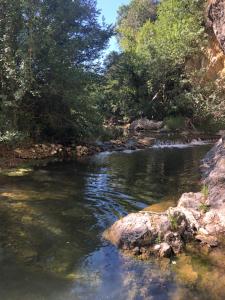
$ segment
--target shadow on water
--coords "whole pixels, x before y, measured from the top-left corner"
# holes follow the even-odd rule
[[[145,208],[151,205],[156,209],[165,208],[169,205],[174,204],[183,192],[199,190],[199,163],[209,147],[204,146],[182,149],[153,149],[128,153],[101,154],[81,162],[71,163],[56,163],[41,167],[14,170],[0,175],[0,264],[1,268],[0,281],[0,298],[8,300],[21,299],[45,299],[49,300],[84,299],[184,299],[188,295],[195,299],[205,299],[205,278],[202,270],[206,270],[207,277],[212,274],[210,260],[197,259],[195,253],[187,254],[188,259],[181,258],[176,261],[176,266],[167,260],[143,262],[124,256],[112,246],[101,240],[102,231],[120,217],[130,212]],[[218,287],[216,295],[220,296],[225,290]],[[185,273],[190,280],[183,279]],[[207,299],[212,299],[209,292]],[[213,275],[216,282],[217,275]]]

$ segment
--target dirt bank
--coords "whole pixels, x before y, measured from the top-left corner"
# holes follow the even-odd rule
[[[157,131],[152,131],[134,132],[130,131],[128,135],[122,136],[119,138],[106,141],[85,142],[77,145],[66,146],[59,144],[48,143],[20,145],[16,147],[0,144],[0,169],[12,168],[29,163],[39,163],[39,161],[57,160],[68,160],[84,158],[102,152],[106,152],[147,149],[159,143],[181,143],[185,144],[190,143],[193,141],[208,141],[212,142],[218,139],[220,135],[208,135],[196,132],[187,131],[179,133],[174,132],[164,133]]]

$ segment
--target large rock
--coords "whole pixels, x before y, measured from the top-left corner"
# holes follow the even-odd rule
[[[159,121],[160,122],[150,120],[146,118],[143,118],[136,120],[131,123],[129,129],[134,131],[145,130],[158,130],[162,128],[163,126],[163,122]]]
[[[179,253],[183,246],[183,240],[187,239],[192,233],[192,229],[190,228],[185,215],[180,211],[172,208],[164,213],[142,212],[130,214],[112,225],[109,229],[104,232],[104,238],[110,241],[122,250],[129,250],[133,253],[142,253],[148,251],[149,254],[155,254],[159,256],[168,256],[168,254]],[[138,247],[139,251],[136,251]],[[167,243],[168,247],[165,246]]]
[[[160,256],[167,256],[181,252],[185,243],[191,240],[195,239],[203,244],[207,244],[210,247],[214,247],[218,244],[217,235],[225,232],[225,140],[221,139],[207,155],[202,168],[204,181],[208,188],[208,193],[187,193],[183,194],[175,208],[170,208],[162,213],[156,213],[149,211],[142,211],[137,213],[133,213],[119,220],[103,233],[105,238],[121,249],[130,251],[134,254],[154,254]]]
[[[211,0],[209,1],[208,14],[208,21],[209,25],[213,28],[214,33],[224,53],[225,53],[225,0]]]

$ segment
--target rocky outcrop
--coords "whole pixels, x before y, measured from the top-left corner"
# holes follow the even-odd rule
[[[225,0],[210,0],[209,3],[207,15],[208,19],[208,23],[210,27],[211,26],[218,41],[224,53],[225,53]]]
[[[37,144],[32,146],[24,148],[17,148],[14,150],[14,154],[16,158],[25,159],[25,160],[34,159],[43,159],[52,157],[59,156],[65,151],[65,149],[62,145],[58,144]]]
[[[218,245],[217,235],[225,232],[225,139],[221,139],[211,151],[207,155],[204,161],[202,172],[203,172],[204,190],[198,193],[187,193],[183,194],[179,201],[177,206],[169,209],[163,213],[156,213],[149,211],[143,211],[131,214],[119,220],[115,223],[104,233],[104,237],[123,250],[128,251],[136,255],[140,255],[145,257],[153,254],[161,257],[179,253],[187,242],[191,240],[195,240],[210,247],[214,247]]]
[[[187,234],[188,236],[191,229],[187,227],[187,221],[185,216],[182,213],[172,210],[163,213],[141,212],[131,214],[118,221],[104,233],[104,237],[123,250],[128,251],[136,255],[144,255],[145,257],[156,253],[160,256],[168,256],[168,253],[179,253],[182,247],[181,238]],[[176,219],[176,225],[171,222],[172,218]],[[175,231],[175,227],[178,229],[178,225],[180,230]]]
[[[201,54],[193,55],[192,58],[188,59],[186,63],[186,69],[192,79],[192,81],[196,86],[203,85],[214,82],[219,88],[224,85],[225,71],[225,0],[208,0],[206,13],[205,16],[206,31],[208,34],[208,43],[203,48]],[[203,71],[200,76],[196,76],[195,70],[204,70],[204,74]]]
[[[163,122],[159,121],[159,122],[147,119],[148,118],[142,118],[137,120],[136,120],[131,123],[129,129],[130,130],[134,131],[147,130],[158,130],[162,128],[163,126]]]
[[[163,132],[161,129],[160,132],[150,132],[146,131],[142,132],[130,132],[128,136],[117,139],[104,142],[98,141],[93,145],[89,145],[77,146],[76,151],[77,157],[87,156],[95,153],[116,151],[117,152],[121,151],[147,149],[153,146],[166,145],[179,144],[181,143],[186,144],[195,143],[195,141],[212,143],[218,140],[221,135],[207,135],[196,132],[186,131],[182,132],[178,135],[172,132]]]

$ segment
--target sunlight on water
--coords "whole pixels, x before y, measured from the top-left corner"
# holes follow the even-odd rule
[[[102,232],[116,220],[130,212],[147,209],[158,212],[175,205],[179,197],[183,192],[199,190],[199,168],[200,160],[207,151],[208,145],[182,149],[152,149],[129,153],[121,153],[101,154],[77,163],[58,163],[50,164],[46,167],[35,167],[25,172],[13,170],[13,176],[4,174],[0,175],[0,264],[1,268],[0,281],[0,298],[5,300],[32,299],[62,300],[93,299],[110,299],[115,300],[136,299],[223,299],[225,274],[223,263],[225,259],[223,250],[219,249],[211,253],[197,251],[190,247],[187,252],[173,262],[166,260],[159,261],[153,259],[145,262],[124,256],[115,248],[102,240]]]
[[[7,170],[2,173],[3,174],[7,176],[14,177],[21,176],[25,176],[32,172],[32,169],[30,168],[19,168],[17,169]]]

